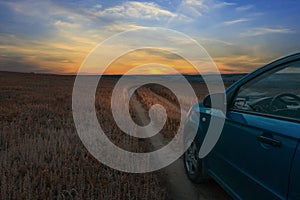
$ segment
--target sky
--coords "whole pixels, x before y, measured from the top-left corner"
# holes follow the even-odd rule
[[[205,48],[216,64],[221,73],[247,73],[272,61],[287,55],[300,52],[300,1],[294,0],[251,0],[247,1],[237,0],[160,0],[150,1],[144,0],[140,1],[120,0],[45,0],[41,1],[35,0],[0,0],[0,71],[9,71],[66,74],[75,74],[88,54],[100,43],[124,31],[150,27],[162,27],[181,32],[192,38]],[[167,48],[163,50],[137,50],[124,55],[113,62],[105,74],[123,74],[131,68],[138,65],[154,62],[172,66],[181,73],[193,74],[192,66],[182,58]],[[167,70],[152,69],[148,67],[141,74],[168,74]],[[128,44],[124,43],[108,48],[106,54],[113,54],[115,49]],[[162,41],[162,46],[170,41]],[[93,73],[92,69],[86,73]],[[180,41],[174,39],[174,43]],[[100,57],[98,62],[102,62]]]

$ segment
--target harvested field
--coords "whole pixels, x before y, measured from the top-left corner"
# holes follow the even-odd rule
[[[91,156],[81,142],[76,132],[72,114],[72,92],[75,76],[67,76],[0,72],[0,199],[169,199],[173,196],[167,188],[169,183],[165,179],[163,171],[141,174],[130,174],[117,171],[102,164]],[[114,121],[110,107],[112,90],[118,79],[113,77],[105,77],[100,81],[101,87],[97,89],[95,105],[99,122],[109,139],[121,148],[134,152],[149,152],[149,139],[140,139],[128,136],[119,129]],[[130,101],[130,113],[134,121],[143,124],[134,107],[140,102],[140,106],[147,112],[152,105],[158,103],[167,109],[168,119],[161,133],[167,140],[171,139],[177,131],[180,115],[177,101],[169,90],[156,85],[147,85],[135,91],[135,101]],[[207,92],[203,83],[192,83],[200,101]],[[182,96],[186,102],[190,101],[187,96]],[[187,105],[184,109],[188,109]],[[185,173],[181,171],[177,173]]]
[[[144,174],[133,174],[123,173],[112,169],[100,163],[89,154],[77,136],[72,116],[72,89],[75,76],[44,75],[0,72],[0,79],[0,199],[168,199],[167,192],[161,184],[157,172]],[[108,127],[107,134],[117,145],[140,151],[144,148],[137,139],[119,137],[123,134],[113,127],[112,118],[109,114],[110,105],[109,97],[115,79],[104,80],[105,86],[98,92],[96,105],[98,112],[98,117],[100,122],[104,127]]]

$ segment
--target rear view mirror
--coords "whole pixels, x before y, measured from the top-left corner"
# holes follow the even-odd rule
[[[211,94],[205,97],[203,101],[203,105],[208,108],[220,109],[221,110],[226,110],[226,95],[223,93],[214,93],[216,94]]]

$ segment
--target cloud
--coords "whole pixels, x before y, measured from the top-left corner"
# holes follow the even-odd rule
[[[138,52],[143,52],[147,54],[149,55],[147,56],[159,56],[163,58],[173,60],[173,61],[175,60],[179,60],[183,59],[183,58],[176,54],[169,51],[164,50],[160,50],[151,48],[148,48],[144,49],[138,50]]]
[[[190,14],[193,14],[197,16],[201,16],[202,14],[202,12],[207,11],[209,10],[209,6],[204,3],[206,1],[200,0],[186,0],[182,2],[181,6],[186,9],[188,9],[186,10],[192,13]]]
[[[243,19],[240,19],[229,21],[224,22],[224,25],[228,26],[233,25],[240,23],[246,22],[251,20],[246,18],[241,18]]]
[[[204,0],[183,0],[181,4],[179,5],[178,9],[178,13],[182,13],[184,15],[192,18],[202,16],[203,14],[215,9],[219,9],[225,7],[235,5],[235,3],[225,2],[220,2],[212,0],[208,1]]]
[[[194,74],[197,72],[192,65],[187,61],[183,58],[176,54],[169,51],[153,48],[148,48],[144,49],[140,49],[126,53],[117,59],[106,69],[105,74],[122,74],[135,67],[139,66],[143,66],[143,68],[135,72],[135,74],[170,74],[173,72],[168,69],[160,67],[163,65],[168,66],[178,71],[183,74],[185,73],[190,74]],[[93,73],[92,70],[87,73]]]
[[[52,71],[48,69],[41,66],[37,63],[34,63],[30,62],[23,57],[10,55],[0,55],[0,71],[5,71],[24,72],[29,72],[48,73]]]
[[[264,65],[269,62],[264,59],[260,58],[262,57],[258,57],[251,55],[231,55],[233,56],[219,57],[214,58],[214,60],[216,63],[222,74],[223,73],[233,73],[231,72],[238,73],[248,73],[254,70],[255,69],[260,67]]]
[[[12,35],[6,35],[0,34],[0,61],[1,69],[6,71],[10,70],[15,71],[18,69],[25,68],[20,71],[33,71],[38,72],[40,67],[41,71],[45,72],[49,72],[66,73],[75,72],[84,58],[91,49],[91,45],[85,44],[82,41],[69,43],[64,41],[65,42],[46,40],[30,40]],[[74,40],[72,35],[69,37],[71,41]]]
[[[49,18],[56,17],[61,16],[59,17],[78,19],[79,16],[83,20],[86,13],[81,8],[77,8],[77,10],[73,9],[73,10],[67,8],[48,0],[40,1],[29,0],[25,0],[23,1],[19,1],[15,2],[9,1],[5,2],[1,2],[1,4],[8,6],[14,11],[21,14],[25,16],[37,17],[44,20],[49,20]]]
[[[236,3],[228,2],[218,2],[220,3],[215,3],[213,6],[213,8],[221,8],[229,6],[233,6],[237,4]]]
[[[80,27],[80,24],[72,23],[60,20],[58,20],[54,22],[54,25],[58,27],[69,28],[76,28]]]
[[[103,27],[105,29],[109,31],[116,32],[120,32],[128,30],[143,28],[147,28],[144,26],[134,24],[124,23],[112,23],[114,24],[110,24]]]
[[[255,6],[251,5],[244,5],[246,6],[241,6],[236,8],[236,11],[240,11],[238,12],[249,10]]]
[[[269,34],[287,34],[292,33],[294,32],[290,29],[286,28],[268,28],[262,27],[260,28],[255,28],[250,30],[246,32],[241,34],[241,36],[246,37],[257,36]]]
[[[234,45],[234,43],[227,41],[218,39],[210,38],[206,38],[200,37],[202,38],[197,38],[197,41],[202,45],[217,46],[217,47],[222,46],[227,46],[225,47],[232,46]]]
[[[105,8],[101,5],[73,8],[68,8],[66,3],[58,3],[46,0],[42,1],[25,0],[20,2],[0,2],[0,6],[5,4],[12,16],[16,16],[19,18],[11,28],[20,27],[21,32],[32,23],[36,27],[40,25],[46,26],[46,28],[41,28],[42,32],[39,32],[36,37],[32,32],[37,32],[29,28],[28,33],[21,33],[15,30],[14,34],[0,34],[0,55],[4,55],[0,59],[2,65],[1,69],[25,71],[38,71],[39,66],[42,71],[64,73],[68,73],[75,72],[87,54],[100,42],[112,35],[118,32],[132,29],[146,27],[145,20],[152,23],[154,19],[159,24],[164,23],[172,17],[183,17],[162,8],[157,3],[139,2],[133,1],[129,2],[125,2],[119,5]],[[19,58],[18,60],[23,62],[18,62],[14,59]],[[9,27],[13,25],[10,21]]]
[[[142,28],[149,26],[159,26],[170,27],[190,34],[206,48],[212,56],[216,57],[219,64],[223,64],[224,70],[249,71],[263,64],[262,58],[275,53],[278,55],[298,48],[297,43],[288,43],[293,39],[287,37],[270,42],[267,36],[258,41],[254,36],[273,34],[289,34],[298,31],[297,23],[291,23],[288,27],[287,22],[282,27],[275,25],[273,21],[268,21],[271,13],[255,13],[252,5],[241,6],[224,0],[184,0],[172,1],[172,7],[167,6],[160,1],[127,1],[123,0],[113,1],[103,1],[99,4],[94,0],[81,1],[73,0],[64,1],[52,0],[38,1],[34,0],[12,1],[0,1],[1,12],[2,21],[0,23],[0,65],[2,70],[7,69],[26,71],[50,71],[60,73],[66,73],[75,72],[86,55],[98,44],[116,33],[131,29]],[[138,52],[134,55],[142,60],[149,61],[153,58],[167,64],[186,66],[176,55],[166,52],[156,52],[147,50]],[[163,38],[157,38],[159,44],[167,46],[174,43],[189,51],[190,44],[180,38],[173,38],[171,36],[167,39]],[[119,44],[111,49],[107,49],[107,54],[111,54],[115,49],[128,44]],[[248,29],[240,29],[244,27],[234,26],[251,20],[251,23],[247,23]],[[260,24],[256,18],[262,15],[266,16],[261,22],[266,25]],[[124,59],[123,65],[125,69],[132,60]],[[233,27],[224,29],[224,25]],[[189,52],[191,56],[197,53]],[[204,35],[212,38],[203,38]],[[165,49],[171,52],[174,49]],[[224,16],[228,17],[224,21]],[[257,60],[253,58],[261,57]]]
[[[163,9],[157,4],[153,2],[145,2],[129,1],[120,5],[114,6],[116,7],[111,7],[101,10],[101,6],[97,12],[94,8],[94,14],[99,17],[110,17],[123,19],[132,18],[138,19],[159,20],[167,20],[172,17],[176,17],[176,14],[170,11]]]

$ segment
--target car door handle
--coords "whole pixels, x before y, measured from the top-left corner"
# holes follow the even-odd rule
[[[281,142],[272,138],[267,137],[262,135],[258,135],[260,136],[257,136],[257,139],[261,142],[275,147],[279,147],[281,146]]]

